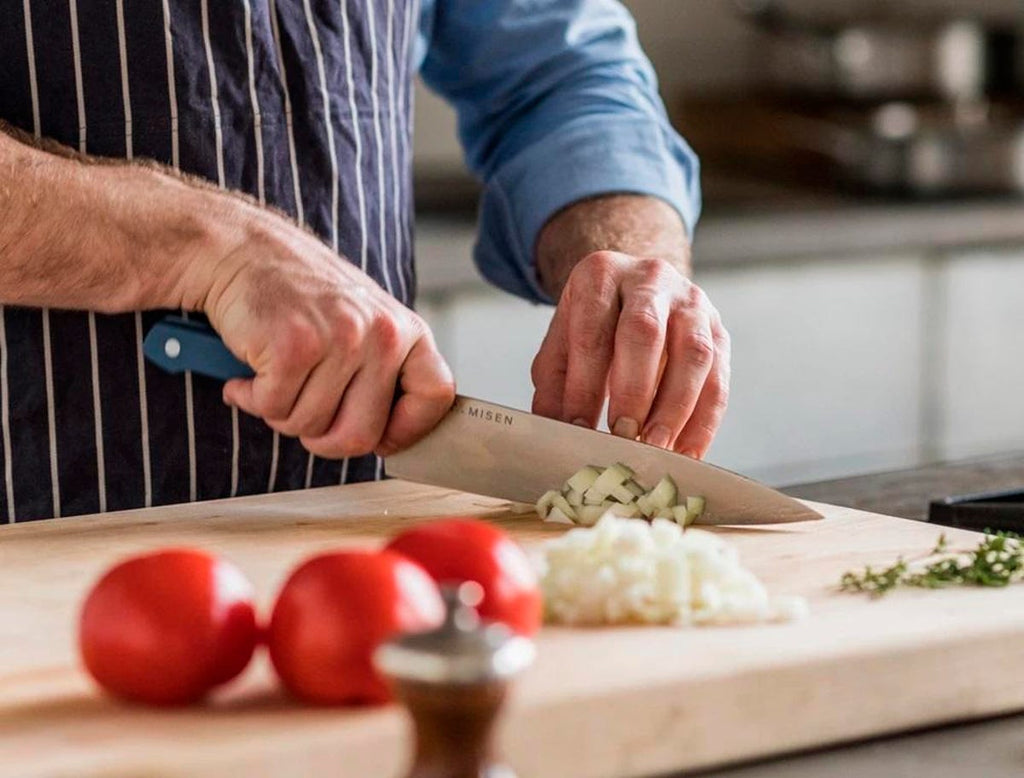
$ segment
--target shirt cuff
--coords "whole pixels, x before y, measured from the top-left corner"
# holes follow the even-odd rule
[[[678,211],[691,238],[700,212],[699,164],[696,155],[676,133],[648,117],[607,119],[591,116],[560,127],[550,136],[531,146],[499,169],[485,187],[481,201],[480,232],[475,251],[475,261],[482,274],[495,285],[515,295],[539,302],[554,303],[539,285],[534,262],[534,251],[539,233],[550,218],[560,210],[577,201],[605,194],[642,194],[662,199]]]

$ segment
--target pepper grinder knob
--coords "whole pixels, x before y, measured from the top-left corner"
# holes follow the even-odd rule
[[[374,658],[378,669],[391,680],[397,696],[411,716],[415,732],[414,759],[407,778],[515,778],[513,770],[497,761],[493,744],[495,723],[506,698],[510,680],[528,666],[536,654],[531,640],[513,634],[503,624],[482,624],[475,608],[482,598],[482,588],[473,581],[454,587],[443,587],[442,592],[446,605],[446,619],[437,630],[400,636],[380,646]]]

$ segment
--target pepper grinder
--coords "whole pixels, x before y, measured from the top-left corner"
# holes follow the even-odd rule
[[[398,698],[409,711],[415,730],[414,758],[406,778],[515,778],[515,773],[497,759],[494,743],[495,724],[506,697],[510,681],[531,663],[536,653],[532,641],[514,634],[502,624],[482,624],[475,608],[482,598],[482,588],[470,581],[458,587],[443,587],[442,592],[447,610],[444,623],[434,631],[400,636],[382,645],[375,654],[376,666],[391,682]]]

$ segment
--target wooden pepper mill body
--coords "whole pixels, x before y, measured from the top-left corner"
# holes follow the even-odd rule
[[[442,685],[412,681],[399,682],[396,687],[397,694],[409,710],[415,729],[414,757],[407,778],[515,778],[515,773],[507,766],[499,762],[495,745],[495,725],[507,692],[507,683],[502,679],[476,684],[450,684]]]
[[[474,594],[468,583],[457,588],[445,587],[442,592],[447,603],[447,615],[444,623],[435,631],[399,636],[380,647],[375,656],[376,667],[390,680],[398,698],[408,709],[415,729],[413,761],[406,778],[515,778],[513,771],[496,760],[495,727],[512,679],[532,662],[535,652],[534,643],[523,637],[514,635],[502,624],[482,625],[473,606],[479,602],[479,591]]]

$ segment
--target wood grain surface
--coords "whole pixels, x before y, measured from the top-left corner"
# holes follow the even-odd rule
[[[812,615],[794,625],[698,629],[642,628],[573,630],[547,627],[539,638],[539,660],[518,683],[502,732],[504,751],[523,777],[646,776],[743,760],[884,733],[1024,709],[1024,684],[1015,682],[1024,632],[1024,589],[900,592],[878,602],[834,591],[841,572],[857,564],[886,562],[930,549],[938,531],[928,525],[821,505],[827,520],[766,528],[722,529],[773,592],[808,596]],[[264,612],[291,566],[312,552],[345,545],[373,544],[411,521],[446,514],[487,515],[530,546],[563,530],[494,500],[393,481],[0,528],[0,776],[118,776],[397,776],[407,758],[406,722],[398,709],[327,710],[302,708],[282,695],[271,680],[265,655],[205,707],[158,712],[112,702],[99,695],[79,668],[74,643],[77,612],[86,589],[104,569],[124,555],[168,545],[196,545],[222,553],[237,563],[256,585]],[[977,536],[953,531],[950,540],[971,544]]]

